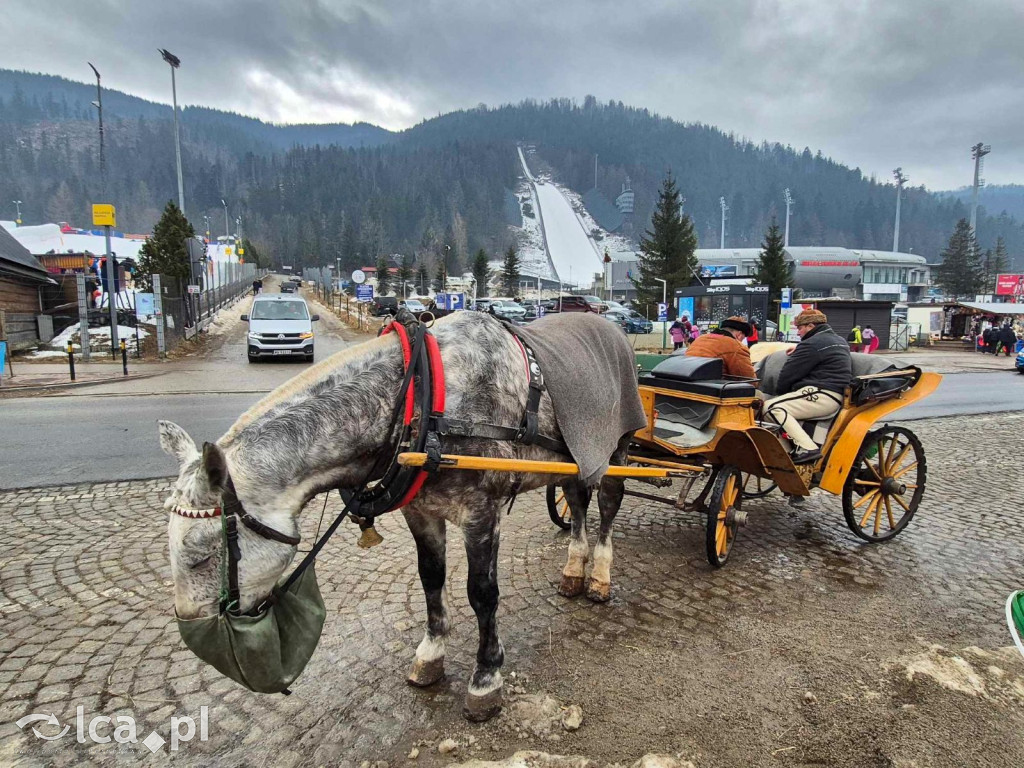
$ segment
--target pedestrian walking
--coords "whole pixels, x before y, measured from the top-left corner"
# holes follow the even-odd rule
[[[669,329],[669,334],[672,340],[674,350],[679,350],[685,346],[686,336],[683,325],[678,319],[672,323]]]
[[[871,354],[876,350],[880,342],[877,335],[870,326],[866,326],[862,332],[862,337],[864,345],[864,352]]]
[[[859,325],[854,325],[847,337],[847,341],[852,352],[861,352],[863,344],[863,339],[861,329]]]
[[[1015,349],[1017,341],[1017,337],[1011,325],[1008,323],[1002,326],[998,332],[997,344],[995,354],[997,355],[1001,348],[1005,351],[1005,356],[1009,357]]]
[[[984,351],[987,353],[995,354],[995,347],[998,336],[998,331],[992,326],[990,325],[985,328],[982,334],[982,338],[984,345]]]

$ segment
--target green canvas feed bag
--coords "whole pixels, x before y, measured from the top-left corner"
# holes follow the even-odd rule
[[[224,609],[214,616],[195,619],[177,619],[178,629],[185,644],[199,658],[250,690],[261,693],[282,693],[303,671],[317,647],[326,616],[325,606],[319,589],[314,567],[311,562],[290,585],[275,587],[273,600],[257,615],[234,614]]]

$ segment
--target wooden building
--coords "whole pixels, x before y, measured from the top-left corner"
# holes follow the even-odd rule
[[[0,226],[0,311],[4,316],[4,331],[11,349],[20,349],[34,346],[40,341],[48,341],[47,333],[52,335],[50,317],[41,314],[43,308],[42,289],[53,282],[37,259],[9,233]]]

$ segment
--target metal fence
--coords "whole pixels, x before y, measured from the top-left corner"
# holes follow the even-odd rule
[[[160,275],[162,312],[164,331],[164,346],[158,350],[162,354],[171,351],[184,341],[195,337],[197,333],[208,327],[218,312],[252,290],[252,284],[256,277],[266,273],[257,270],[254,264],[213,263],[201,284],[204,288],[198,293],[189,293],[187,281]]]

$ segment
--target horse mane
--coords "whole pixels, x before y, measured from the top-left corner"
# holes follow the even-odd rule
[[[276,388],[242,414],[218,441],[219,447],[226,448],[236,441],[247,428],[255,424],[262,418],[276,416],[284,405],[301,403],[324,393],[325,389],[333,389],[350,379],[344,375],[345,369],[357,366],[364,370],[373,366],[374,362],[383,357],[400,343],[395,335],[389,334],[347,347],[290,379]],[[439,319],[434,327],[446,325],[457,316],[453,315]]]

